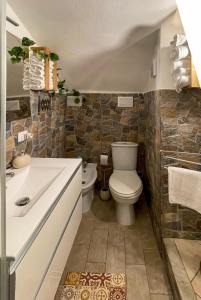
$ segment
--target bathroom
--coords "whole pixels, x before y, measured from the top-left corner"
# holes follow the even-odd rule
[[[0,170],[1,174],[0,221],[0,300],[94,300],[176,300],[201,300],[201,206],[200,202],[201,170],[201,63],[199,30],[201,23],[199,13],[201,6],[198,1],[164,0],[121,1],[117,0],[50,1],[0,0],[0,86],[1,101],[0,116]]]

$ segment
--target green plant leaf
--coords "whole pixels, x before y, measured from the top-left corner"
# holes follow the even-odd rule
[[[80,103],[80,98],[75,98],[74,101],[76,104]]]
[[[50,60],[53,61],[58,61],[59,60],[59,56],[55,53],[51,52],[53,53],[50,53]]]
[[[59,80],[58,83],[58,88],[60,89],[64,89],[65,80]]]
[[[13,57],[15,56],[11,57],[11,63],[14,64],[19,63],[21,60],[21,58],[17,57]]]
[[[28,46],[26,47],[32,46],[36,43],[35,42],[26,37],[23,37],[22,40],[22,46]]]
[[[74,89],[72,90],[73,92],[73,96],[80,96],[80,92]]]
[[[23,56],[23,48],[21,47],[16,47],[18,46],[14,47],[7,52],[12,56],[21,57]]]
[[[23,48],[22,59],[24,60],[28,58],[29,56],[29,49],[25,47]]]
[[[41,51],[37,51],[36,54],[36,55],[40,60],[48,58],[48,53],[47,55],[44,51],[40,50]]]

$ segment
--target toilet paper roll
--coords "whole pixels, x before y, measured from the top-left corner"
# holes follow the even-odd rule
[[[106,166],[107,164],[108,166],[108,155],[100,155],[100,165]]]

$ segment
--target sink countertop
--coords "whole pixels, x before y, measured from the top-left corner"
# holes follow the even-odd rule
[[[28,212],[25,216],[19,217],[7,216],[6,218],[7,250],[7,256],[13,258],[15,262],[22,254],[24,250],[29,244],[38,228],[43,220],[45,216],[48,212],[57,199],[58,196],[62,190],[69,181],[81,164],[82,159],[71,159],[49,158],[32,158],[31,166],[38,167],[59,167],[63,168],[63,170],[51,185],[44,193],[41,197]],[[14,172],[19,173],[20,169],[18,170],[14,170]]]

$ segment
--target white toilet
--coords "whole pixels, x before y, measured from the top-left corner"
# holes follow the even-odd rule
[[[129,142],[116,142],[111,144],[112,150],[113,172],[109,180],[109,187],[112,195],[116,203],[116,210],[117,220],[119,224],[126,225],[130,225],[134,223],[134,219],[135,217],[133,204],[137,202],[142,192],[143,188],[142,182],[136,171],[137,160],[138,144]]]

